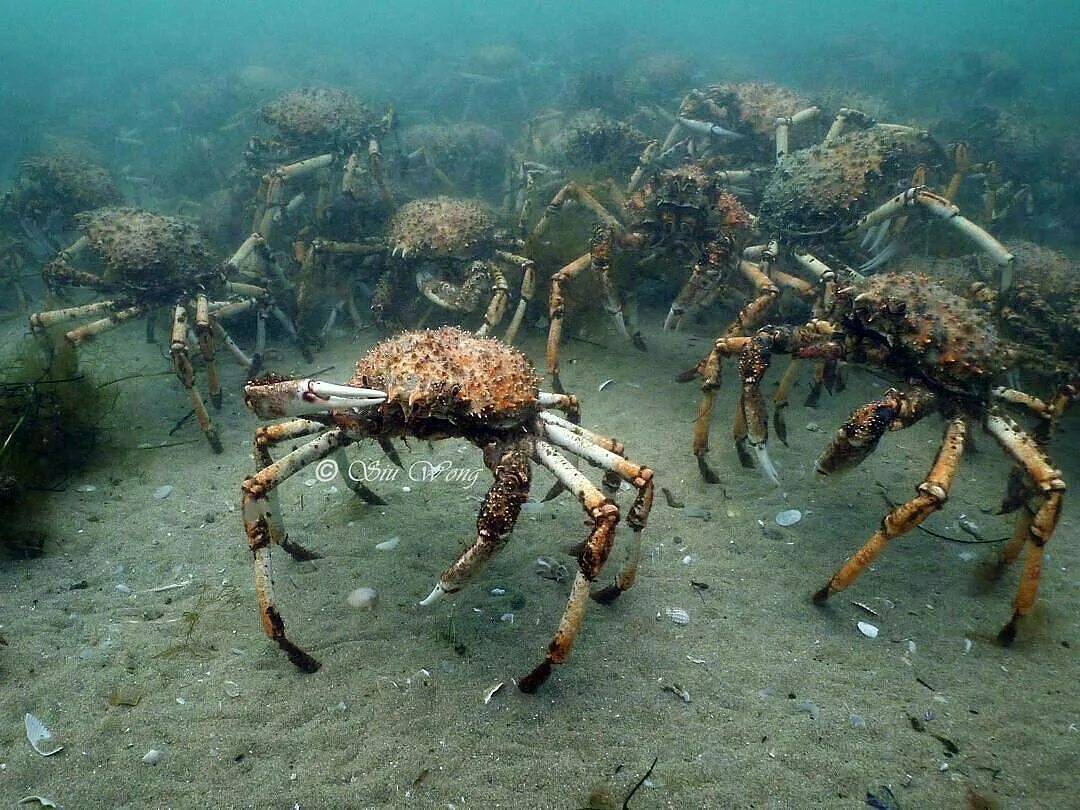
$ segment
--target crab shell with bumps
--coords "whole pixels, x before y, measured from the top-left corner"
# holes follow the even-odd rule
[[[534,692],[568,656],[582,620],[592,582],[597,578],[613,546],[619,510],[613,499],[618,478],[637,491],[626,520],[633,532],[625,563],[611,584],[591,594],[597,602],[610,603],[633,584],[640,552],[640,533],[647,521],[653,494],[652,471],[625,458],[621,443],[578,426],[578,401],[571,395],[540,392],[534,367],[523,354],[497,339],[477,337],[453,327],[404,333],[374,345],[357,364],[355,375],[344,385],[309,379],[255,381],[245,388],[248,405],[262,418],[304,416],[257,429],[255,444],[256,472],[242,484],[245,531],[254,557],[256,589],[265,632],[301,670],[317,671],[320,663],[288,638],[274,598],[270,564],[271,545],[278,544],[298,560],[317,556],[287,537],[277,503],[277,486],[309,465],[331,458],[341,470],[350,468],[343,448],[365,438],[374,438],[391,460],[400,463],[390,439],[412,437],[430,439],[461,437],[478,447],[494,480],[483,501],[476,522],[476,538],[441,575],[422,606],[458,590],[506,543],[530,490],[533,462],[550,472],[557,481],[548,498],[564,490],[574,493],[586,512],[589,532],[578,556],[578,569],[560,625],[542,662],[517,683],[523,691]],[[603,492],[563,456],[566,452],[605,470]],[[346,485],[369,503],[386,503],[362,482],[347,476]],[[270,455],[274,446],[312,437],[276,461]],[[562,410],[568,418],[558,416],[549,409]]]

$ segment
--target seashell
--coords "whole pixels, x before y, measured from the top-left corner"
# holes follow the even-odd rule
[[[657,612],[656,616],[657,620],[666,618],[674,624],[682,626],[688,625],[690,621],[689,613],[684,609],[677,607],[666,607]]]
[[[234,681],[230,680],[226,680],[223,685],[226,694],[231,698],[237,698],[240,696],[241,692],[239,685]]]
[[[796,509],[790,509],[779,512],[775,517],[775,522],[779,525],[785,527],[791,526],[797,524],[802,518],[802,512]]]
[[[858,621],[857,626],[860,633],[867,637],[872,639],[877,637],[879,632],[878,628],[874,625],[863,621]]]
[[[504,686],[506,682],[500,682],[485,690],[483,697],[483,701],[485,705],[490,703],[496,693],[498,693]]]
[[[140,759],[144,764],[155,765],[161,762],[164,757],[164,752],[157,749],[151,749]]]
[[[349,605],[360,610],[368,610],[372,609],[377,605],[378,599],[378,595],[374,588],[366,587],[358,587],[349,594],[346,600]]]
[[[96,491],[97,487],[91,484],[83,484],[76,487],[76,492],[87,493]]]
[[[34,750],[43,757],[51,756],[63,750],[63,746],[58,744],[51,733],[41,720],[30,713],[26,713],[24,721],[27,739]]]
[[[174,488],[170,485],[164,485],[159,487],[154,491],[153,496],[154,499],[162,500],[168,498],[173,491]]]
[[[515,620],[515,615],[511,612],[505,612],[500,617],[500,621],[506,623],[513,624]]]
[[[399,536],[393,536],[383,541],[378,543],[374,547],[376,550],[387,551],[395,549],[398,545],[400,541]]]
[[[41,808],[58,808],[59,806],[51,799],[45,796],[33,795],[22,797],[17,803],[19,805],[32,805]]]
[[[608,379],[599,384],[598,388],[598,392],[602,392],[608,386],[616,381],[613,379]]]

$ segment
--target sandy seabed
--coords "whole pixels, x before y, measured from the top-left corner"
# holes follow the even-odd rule
[[[218,416],[226,452],[213,456],[192,421],[169,437],[187,404],[160,347],[145,344],[140,326],[126,327],[85,348],[82,365],[103,381],[141,372],[150,376],[121,381],[96,461],[62,492],[47,497],[37,521],[49,537],[44,557],[0,564],[0,622],[10,645],[0,651],[0,804],[39,794],[67,808],[618,808],[656,758],[650,777],[627,803],[633,809],[867,807],[909,808],[968,807],[969,790],[1004,808],[1076,807],[1080,744],[1077,652],[1080,597],[1076,507],[1068,499],[1048,554],[1038,606],[1010,650],[992,641],[1009,614],[1018,570],[991,584],[978,574],[999,546],[976,543],[957,526],[963,514],[988,538],[1008,537],[1012,520],[994,514],[1010,465],[988,436],[977,435],[944,509],[924,524],[952,542],[918,531],[897,540],[851,588],[817,609],[808,597],[877,526],[887,503],[908,497],[930,466],[943,425],[936,417],[888,438],[856,473],[823,481],[812,474],[813,460],[847,412],[886,386],[880,379],[854,372],[846,390],[807,410],[797,389],[788,415],[790,449],[772,441],[781,489],[739,466],[728,437],[737,387],[730,369],[717,402],[710,458],[723,483],[703,484],[689,448],[699,388],[671,381],[705,351],[710,336],[705,326],[667,335],[650,328],[648,354],[623,346],[603,324],[589,335],[610,348],[572,340],[565,346],[563,382],[583,398],[583,425],[617,437],[686,506],[673,509],[657,491],[637,585],[610,608],[591,604],[572,655],[537,695],[523,695],[511,683],[538,663],[564,606],[568,585],[535,574],[541,554],[573,565],[565,549],[585,537],[582,508],[568,495],[521,519],[509,545],[473,585],[429,608],[418,606],[443,567],[473,538],[475,513],[489,479],[374,482],[388,506],[367,506],[339,484],[317,482],[307,470],[281,488],[289,534],[325,556],[307,563],[275,554],[277,595],[290,636],[324,662],[317,674],[300,674],[262,634],[238,503],[256,419],[242,408],[240,368],[222,363],[226,400]],[[342,381],[375,334],[369,330],[353,342],[342,336],[308,365],[286,347],[274,366],[302,372],[333,365],[323,377]],[[459,469],[483,468],[474,447],[452,441],[404,447],[405,466],[429,460]],[[1052,452],[1069,481],[1080,481],[1078,421],[1069,416]],[[25,742],[24,713],[43,719],[66,749],[44,759]],[[358,586],[374,587],[381,598],[373,613],[351,608],[345,598]],[[542,364],[543,336],[533,329],[521,346]],[[790,507],[804,512],[799,524],[781,529],[773,518]],[[689,613],[686,626],[657,617],[672,606]],[[135,706],[110,704],[117,691],[140,698]],[[368,442],[350,454],[371,461],[378,453]],[[533,491],[539,498],[551,481],[537,471]],[[881,629],[873,640],[858,632],[860,620]],[[142,762],[151,748],[164,753],[157,765]],[[485,705],[484,692],[501,681],[507,684]],[[391,551],[374,547],[392,536],[400,541]]]

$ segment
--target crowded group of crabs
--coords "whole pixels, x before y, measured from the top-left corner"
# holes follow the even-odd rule
[[[991,435],[1014,464],[1002,509],[1017,511],[1016,530],[1000,557],[1006,564],[1026,553],[1011,616],[998,637],[1008,644],[1035,602],[1046,545],[1058,521],[1065,484],[1047,454],[1056,423],[1076,394],[1080,317],[1074,266],[1058,252],[1021,242],[1011,250],[957,206],[972,166],[961,143],[944,148],[928,132],[844,108],[831,117],[794,91],[766,82],[721,83],[689,92],[654,136],[597,111],[537,117],[517,149],[478,124],[415,127],[404,134],[394,110],[379,115],[343,89],[309,88],[288,93],[261,108],[261,132],[250,140],[233,189],[246,227],[229,255],[221,255],[192,221],[124,205],[104,168],[65,155],[28,159],[0,211],[0,267],[20,306],[29,306],[20,277],[40,265],[51,307],[29,316],[32,332],[75,346],[134,319],[145,319],[148,339],[161,312],[169,313],[169,351],[176,374],[213,451],[225,449],[211,415],[223,397],[214,349],[220,343],[245,370],[244,401],[268,424],[255,430],[255,472],[243,482],[243,516],[264,630],[300,669],[314,672],[320,663],[288,637],[273,594],[270,554],[274,544],[300,560],[314,555],[285,532],[276,490],[285,480],[327,457],[348,468],[345,448],[369,438],[394,462],[394,438],[461,439],[476,445],[493,479],[478,513],[475,539],[442,574],[424,604],[460,589],[507,540],[528,497],[535,464],[555,478],[548,499],[567,489],[581,502],[589,526],[561,622],[542,662],[517,684],[534,692],[569,654],[589,598],[608,604],[633,584],[653,497],[653,470],[627,458],[622,442],[580,426],[578,397],[564,390],[559,361],[567,325],[606,310],[624,351],[646,350],[649,331],[676,329],[693,317],[717,336],[709,352],[678,379],[700,381],[702,397],[690,446],[705,481],[719,480],[708,460],[710,420],[726,360],[739,376],[733,431],[738,459],[780,483],[768,449],[770,425],[762,385],[774,355],[790,358],[773,397],[772,430],[784,442],[787,401],[804,361],[811,361],[810,405],[854,366],[870,366],[894,380],[894,386],[850,414],[819,457],[815,469],[825,476],[858,465],[887,434],[939,413],[946,426],[935,460],[913,497],[891,510],[874,533],[813,596],[816,603],[849,586],[891,539],[913,529],[945,503],[972,430]],[[269,323],[308,360],[332,335],[343,312],[356,330],[373,326],[385,332],[343,384],[265,372]],[[625,517],[631,536],[621,569],[607,586],[591,591],[614,545],[621,481],[635,494]],[[546,327],[546,390],[527,356],[511,345],[524,326]],[[666,316],[639,320],[630,302],[656,288],[668,295]],[[245,353],[221,322],[246,313],[255,348]],[[347,482],[359,498],[381,504],[380,496],[358,481]],[[603,471],[599,487],[579,470],[578,459]],[[196,385],[196,367],[205,375],[210,410]]]

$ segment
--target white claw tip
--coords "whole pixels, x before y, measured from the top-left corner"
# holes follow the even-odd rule
[[[438,583],[426,598],[419,602],[419,606],[428,606],[439,600],[447,592],[443,587],[441,583]]]
[[[781,485],[779,475],[768,454],[766,445],[763,443],[759,445],[751,444],[753,450],[759,467],[768,480],[777,486]]]

